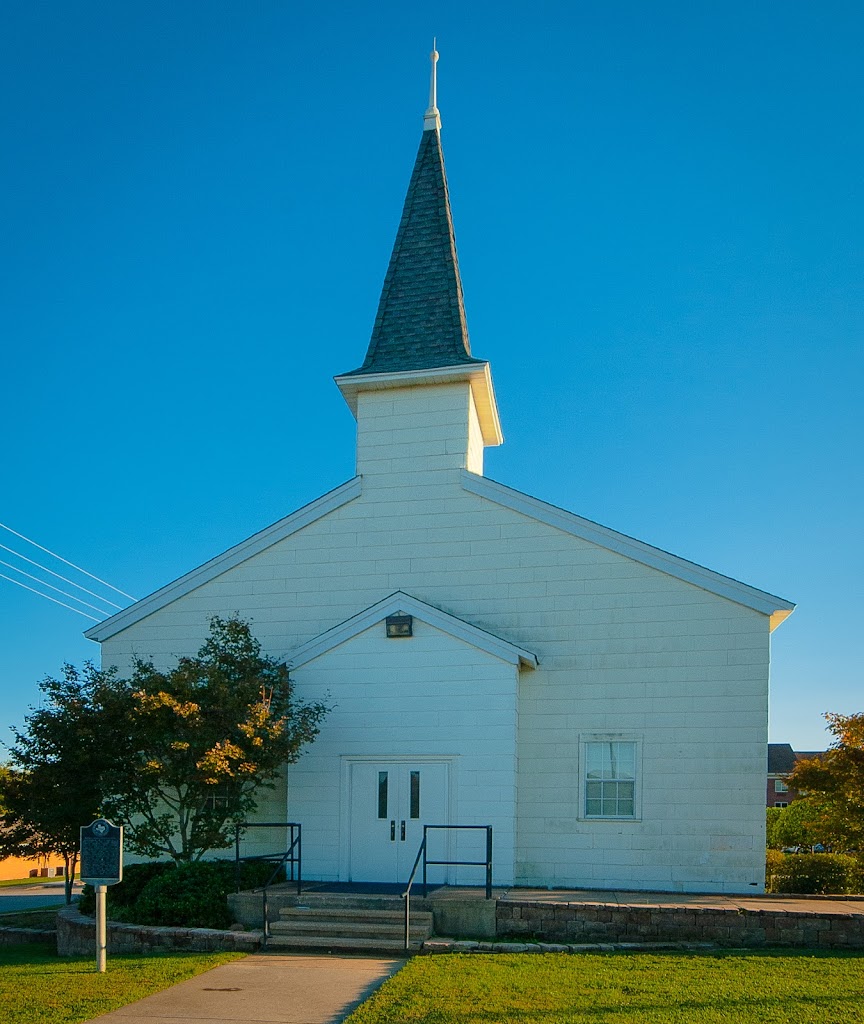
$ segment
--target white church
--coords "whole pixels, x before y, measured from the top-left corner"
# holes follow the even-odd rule
[[[427,824],[484,825],[494,829],[493,882],[505,885],[738,893],[763,891],[770,632],[792,612],[795,605],[484,477],[484,448],[503,443],[489,362],[471,354],[433,88],[433,93],[366,356],[361,366],[334,379],[357,421],[355,477],[85,633],[102,644],[102,663],[128,673],[135,654],[166,666],[200,648],[212,615],[246,617],[266,654],[287,662],[299,697],[332,706],[318,737],[259,808],[259,820],[301,823],[304,879],[351,882],[405,882]],[[473,832],[437,832],[437,859],[479,859]],[[482,870],[435,868],[437,880],[480,885]],[[286,850],[285,835],[272,835],[272,851]]]

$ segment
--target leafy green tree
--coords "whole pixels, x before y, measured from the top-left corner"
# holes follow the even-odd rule
[[[830,839],[823,823],[823,814],[818,804],[807,798],[799,798],[790,803],[786,808],[767,808],[766,840],[768,849],[779,849],[795,847],[812,847],[818,844],[829,845]]]
[[[14,730],[6,812],[0,819],[0,828],[17,851],[36,850],[36,840],[66,857],[78,851],[79,828],[101,814],[125,826],[127,849],[147,857],[168,856],[179,862],[197,861],[209,850],[224,849],[232,842],[234,825],[255,810],[259,789],[273,785],[286,764],[296,762],[304,745],[314,739],[327,709],[320,703],[305,704],[296,700],[286,666],[261,654],[260,645],[244,621],[213,617],[208,637],[195,658],[181,658],[173,669],[160,671],[149,660],[137,659],[130,680],[87,664],[82,672],[66,665],[62,680],[48,678],[40,685],[45,703],[27,718],[25,731]]]
[[[71,901],[71,888],[77,863],[80,827],[97,818],[103,800],[101,781],[125,739],[129,700],[125,684],[112,672],[103,672],[87,662],[82,671],[66,664],[62,679],[46,678],[40,685],[44,705],[27,716],[25,731],[12,730],[16,741],[9,747],[10,766],[0,776],[0,854],[27,857],[63,857],[65,870],[67,903]]]
[[[790,785],[804,795],[804,800],[818,810],[819,826],[826,838],[835,848],[849,850],[864,850],[864,712],[848,716],[825,713],[829,730],[835,738],[828,751],[819,757],[798,761],[788,780]],[[798,799],[789,808],[802,801]]]
[[[254,811],[259,789],[273,786],[286,764],[296,762],[304,745],[312,741],[327,710],[321,703],[306,704],[296,701],[286,665],[264,656],[247,623],[237,618],[212,618],[208,637],[195,658],[183,657],[172,670],[160,671],[149,661],[137,659],[129,686],[131,697],[128,744],[104,778],[105,808],[111,817],[126,824],[128,846],[133,852],[152,857],[168,855],[179,862],[196,861],[209,851],[228,847],[232,842],[234,825]]]

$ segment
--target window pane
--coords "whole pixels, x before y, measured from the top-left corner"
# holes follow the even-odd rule
[[[420,771],[410,771],[410,819],[419,819],[420,815]]]
[[[586,816],[605,817],[635,817],[635,792],[636,746],[634,742],[623,741],[599,742],[586,743],[585,748],[585,812]]]
[[[603,774],[603,761],[604,745],[599,743],[591,743],[587,745],[587,778],[601,778]]]
[[[617,771],[616,778],[631,779],[635,778],[635,743],[617,743]]]
[[[388,773],[385,771],[379,771],[378,776],[378,819],[388,818]]]

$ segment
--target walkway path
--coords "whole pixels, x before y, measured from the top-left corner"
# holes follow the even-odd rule
[[[101,1024],[277,1024],[336,1024],[403,965],[404,960],[351,957],[282,956],[257,954],[219,967],[161,992],[94,1019]]]

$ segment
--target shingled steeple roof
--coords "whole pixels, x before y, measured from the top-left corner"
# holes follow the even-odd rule
[[[440,135],[440,122],[436,105],[434,72],[437,53],[433,52],[433,73],[430,103],[393,250],[384,283],[370,343],[363,366],[345,376],[398,372],[483,363],[471,356]]]

